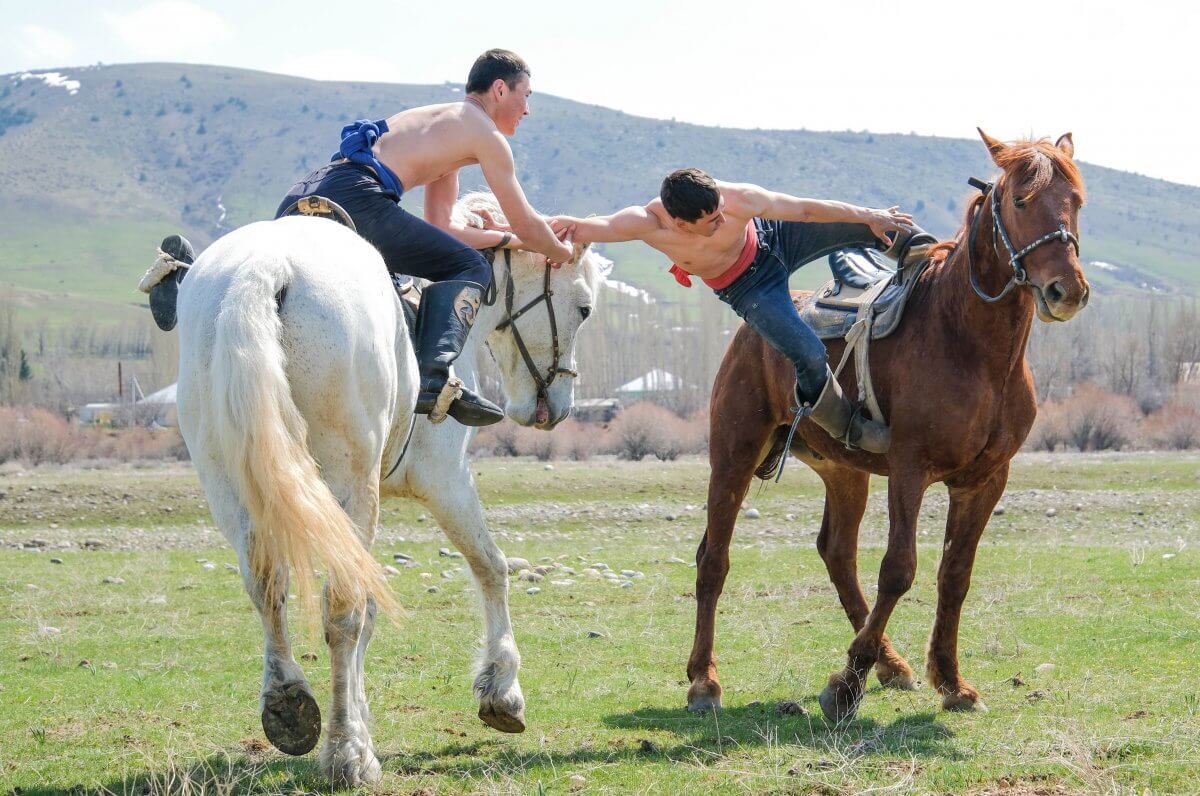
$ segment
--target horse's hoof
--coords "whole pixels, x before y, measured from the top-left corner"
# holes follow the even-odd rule
[[[720,695],[712,696],[704,695],[689,700],[687,707],[688,712],[695,713],[706,713],[714,710],[718,710],[722,707]]]
[[[699,679],[690,686],[687,697],[687,711],[694,713],[702,713],[721,708],[723,689],[715,680]]]
[[[319,707],[304,682],[293,682],[267,692],[263,697],[262,722],[263,730],[271,744],[284,753],[295,756],[304,755],[315,747],[320,737],[321,729],[321,717]]]
[[[481,705],[478,712],[479,718],[490,727],[505,733],[523,733],[526,728],[523,709],[515,713],[506,713],[498,711],[491,705]]]
[[[987,712],[988,708],[979,697],[977,693],[971,691],[946,694],[943,698],[943,708],[948,711],[963,712]]]
[[[853,698],[849,693],[830,684],[825,687],[818,697],[818,701],[827,720],[835,724],[851,720],[856,716],[861,698]]]
[[[895,674],[887,676],[878,676],[880,684],[885,688],[907,691],[914,691],[920,689],[920,682],[914,678],[911,674]]]

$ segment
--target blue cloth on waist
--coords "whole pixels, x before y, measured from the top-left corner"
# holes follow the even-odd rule
[[[368,120],[357,120],[351,124],[344,126],[341,131],[341,143],[338,151],[332,155],[331,162],[344,158],[352,162],[371,167],[377,174],[383,187],[396,193],[397,199],[403,194],[404,188],[398,177],[373,154],[372,148],[382,134],[387,133],[389,129],[385,119],[372,122]]]

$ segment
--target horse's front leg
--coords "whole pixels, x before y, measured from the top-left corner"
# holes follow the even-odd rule
[[[994,508],[1006,486],[1009,466],[1007,462],[984,482],[967,487],[952,486],[943,553],[938,575],[938,600],[936,617],[926,657],[926,678],[943,698],[943,707],[948,710],[986,710],[977,690],[960,676],[957,653],[958,632],[962,605],[968,591],[978,543]]]
[[[503,732],[519,733],[525,730],[524,699],[518,679],[521,659],[513,634],[508,605],[507,561],[486,525],[478,495],[468,468],[464,468],[439,483],[420,490],[421,500],[431,511],[451,542],[464,556],[470,567],[480,593],[484,624],[483,647],[476,664],[473,690],[479,702],[478,717],[488,725]]]
[[[916,572],[916,525],[926,484],[924,474],[914,469],[894,468],[889,480],[889,504],[890,524],[888,546],[880,567],[877,599],[864,624],[849,647],[846,668],[832,676],[818,699],[828,720],[838,722],[853,718],[856,714],[864,692],[867,673],[879,658],[887,622],[900,597],[911,587]]]

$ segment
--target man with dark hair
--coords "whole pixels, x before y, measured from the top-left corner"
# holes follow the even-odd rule
[[[720,182],[695,167],[674,171],[664,179],[659,197],[644,206],[632,206],[611,215],[584,219],[562,216],[552,219],[552,226],[559,235],[573,235],[576,243],[642,241],[672,258],[671,272],[679,283],[690,288],[692,275],[700,278],[751,327],[795,364],[797,374],[796,399],[816,423],[842,443],[874,452],[886,452],[891,440],[887,426],[854,413],[831,372],[823,343],[798,315],[788,289],[788,277],[803,264],[843,247],[897,248],[914,230],[912,217],[893,207],[886,210],[864,208],[834,201],[798,198],[754,185]]]
[[[335,202],[348,212],[359,233],[380,250],[389,272],[431,279],[422,297],[416,329],[420,382],[416,412],[428,414],[448,385],[449,367],[460,353],[483,296],[493,278],[492,267],[476,250],[494,247],[523,248],[545,255],[551,262],[566,262],[573,250],[557,238],[543,218],[532,209],[516,177],[513,155],[506,138],[514,134],[521,120],[529,114],[530,70],[521,58],[508,50],[493,49],[482,54],[471,67],[464,101],[411,108],[379,121],[358,121],[341,129],[341,145],[329,164],[311,173],[289,190],[276,211],[281,215],[306,195],[320,195]],[[477,163],[507,218],[510,231],[476,229],[454,222],[450,215],[459,190],[458,169]],[[466,425],[486,425],[503,419],[502,409],[466,387],[449,407],[449,415]],[[402,193],[425,186],[424,221],[398,206]],[[170,297],[170,322],[174,323],[174,295]]]

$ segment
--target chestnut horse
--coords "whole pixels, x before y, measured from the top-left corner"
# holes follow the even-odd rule
[[[938,603],[926,661],[926,676],[948,710],[985,709],[977,690],[961,676],[956,648],[961,608],[968,589],[977,545],[1008,478],[1010,461],[1025,440],[1036,414],[1035,392],[1025,353],[1034,314],[1046,322],[1069,320],[1087,304],[1090,290],[1078,260],[1077,217],[1085,196],[1069,133],[1052,145],[1046,140],[1003,143],[979,132],[1001,174],[994,186],[975,182],[983,194],[969,204],[964,225],[954,241],[937,244],[910,297],[900,329],[870,346],[871,372],[880,406],[891,428],[892,444],[886,455],[846,449],[807,419],[800,422],[790,451],[814,470],[826,485],[826,501],[817,547],[855,633],[845,668],[831,676],[818,701],[831,722],[854,717],[862,698],[867,674],[872,665],[883,686],[916,688],[911,667],[892,647],[885,628],[893,609],[915,579],[916,525],[925,489],[937,481],[947,484],[951,500],[938,579]],[[707,529],[697,551],[697,618],[694,645],[687,668],[691,711],[720,707],[721,692],[713,648],[716,607],[729,567],[729,544],[739,509],[756,470],[763,476],[780,452],[793,417],[795,373],[791,363],[745,325],[733,339],[717,375],[711,401],[710,462]],[[889,533],[874,608],[870,607],[857,579],[857,541],[871,474],[888,476]],[[836,339],[827,344],[830,361],[838,361],[846,344]],[[849,367],[841,378],[847,396],[857,392]]]

